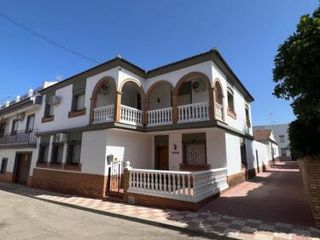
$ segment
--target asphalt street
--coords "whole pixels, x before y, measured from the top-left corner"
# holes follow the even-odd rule
[[[88,239],[92,240],[111,239],[119,239],[123,240],[130,239],[146,239],[150,240],[155,239],[191,239],[195,240],[206,239],[205,237],[193,236],[191,234],[150,225],[116,218],[58,205],[34,199],[24,196],[7,192],[0,190],[0,240],[24,239],[41,240],[56,239],[77,240]]]

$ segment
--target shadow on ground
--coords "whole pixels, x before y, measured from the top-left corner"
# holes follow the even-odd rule
[[[255,235],[258,234],[266,237],[273,236],[275,232],[280,240],[283,235],[293,234],[298,237],[320,237],[320,230],[313,228],[313,220],[310,208],[304,192],[300,173],[296,162],[287,162],[283,164],[276,165],[252,179],[226,191],[218,198],[208,203],[196,212],[165,210],[167,220],[181,223],[188,229],[194,230],[199,232],[212,233],[209,237],[216,239],[234,239],[231,237],[246,239],[254,239]],[[75,196],[70,195],[55,193],[43,190],[28,188],[15,184],[0,184],[0,190],[31,197],[39,199],[41,195],[45,195],[55,197],[71,198]],[[181,231],[182,234],[186,234],[190,236],[195,236],[195,233],[191,231]],[[143,223],[158,225],[147,221],[140,221]],[[116,216],[122,218],[131,219],[119,215]],[[135,220],[132,216],[131,220]]]

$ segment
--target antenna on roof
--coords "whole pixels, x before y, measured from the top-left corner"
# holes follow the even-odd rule
[[[61,81],[65,78],[61,75],[57,75],[56,78],[57,81]]]

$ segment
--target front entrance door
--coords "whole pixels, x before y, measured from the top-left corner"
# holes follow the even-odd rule
[[[14,178],[14,182],[24,185],[27,185],[29,174],[31,162],[32,153],[18,153],[16,154],[15,167]]]
[[[168,146],[158,146],[158,152],[157,150],[158,154],[159,164],[160,170],[169,170],[169,155]]]

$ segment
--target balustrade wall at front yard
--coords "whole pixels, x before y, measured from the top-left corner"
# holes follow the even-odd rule
[[[129,178],[128,193],[133,193],[158,197],[167,198],[188,202],[197,203],[218,193],[228,188],[227,177],[227,172],[226,168],[215,169],[203,171],[188,172],[186,171],[167,171],[143,169],[133,169],[129,169]]]

